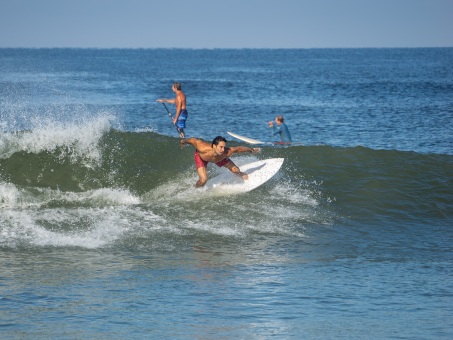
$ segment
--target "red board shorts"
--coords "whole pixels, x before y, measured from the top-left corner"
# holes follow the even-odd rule
[[[201,167],[207,167],[208,161],[205,161],[202,159],[197,151],[195,151],[194,154],[194,159],[196,166],[197,169]],[[225,158],[225,159],[215,163],[218,167],[221,167],[227,164],[230,160],[229,158]]]

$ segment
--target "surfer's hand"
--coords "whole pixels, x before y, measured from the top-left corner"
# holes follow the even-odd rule
[[[183,149],[185,145],[186,144],[185,139],[181,139],[180,141],[180,145],[181,149]]]
[[[244,180],[248,180],[248,175],[246,173],[240,172],[237,174]]]
[[[261,152],[261,148],[252,148],[252,153],[257,153]]]

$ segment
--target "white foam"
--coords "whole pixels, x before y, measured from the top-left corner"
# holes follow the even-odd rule
[[[138,133],[154,132],[155,134],[157,131],[158,130],[154,127],[144,127],[142,128],[136,128],[134,131]]]
[[[192,221],[186,220],[183,224],[185,229],[188,229],[200,231],[207,232],[211,234],[225,236],[239,236],[244,234],[243,228],[238,228],[237,225],[233,225],[220,221],[213,222],[212,220],[208,221]]]
[[[73,205],[89,205],[95,207],[102,206],[134,205],[142,203],[140,198],[129,191],[125,189],[102,188],[83,192],[67,192],[45,188],[24,188],[18,189],[13,183],[0,183],[0,208],[18,208],[23,209],[35,207],[39,208],[45,206],[51,202],[58,202]]]
[[[42,246],[74,246],[88,248],[97,248],[111,244],[138,221],[144,221],[151,225],[160,218],[152,213],[144,214],[134,208],[140,203],[140,199],[126,190],[106,188],[79,193],[39,188],[30,189],[24,188],[19,189],[11,183],[0,183],[0,244],[14,247],[24,243]],[[46,208],[50,202],[55,202],[63,207],[51,208]]]
[[[103,114],[92,118],[86,118],[64,123],[48,118],[35,119],[32,130],[19,133],[0,133],[0,158],[7,158],[16,152],[23,151],[32,153],[61,151],[61,156],[70,155],[72,161],[79,158],[88,159],[96,162],[100,160],[101,156],[98,148],[98,144],[102,136],[111,129],[112,121],[114,117],[108,114]]]
[[[150,211],[144,211],[134,206],[111,206],[105,207],[51,208],[18,210],[11,209],[3,211],[0,217],[0,246],[17,247],[22,245],[44,247],[48,246],[59,247],[79,247],[91,249],[113,246],[117,240],[121,240],[125,234],[137,234],[144,230],[152,230],[161,229],[165,223],[164,219]]]
[[[314,196],[313,189],[305,188],[302,185],[302,183],[298,183],[297,187],[293,184],[282,181],[280,181],[279,185],[272,188],[272,196],[276,197],[280,197],[286,201],[296,204],[301,204],[314,207],[319,205],[318,200]]]
[[[101,188],[103,189],[92,190],[78,195],[78,201],[87,201],[91,204],[112,205],[134,205],[140,203],[140,198],[132,194],[128,190],[122,189]]]
[[[18,197],[20,197],[20,194],[18,190],[13,184],[7,183],[0,183],[0,208],[16,206],[17,205]]]

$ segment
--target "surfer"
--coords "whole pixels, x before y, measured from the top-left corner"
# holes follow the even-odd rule
[[[273,129],[273,136],[279,134],[282,143],[291,143],[292,141],[290,133],[288,128],[284,122],[284,117],[280,115],[275,118],[276,125],[274,125],[273,121],[271,121],[267,124]]]
[[[175,110],[175,117],[171,119],[176,126],[180,137],[181,138],[185,138],[185,134],[184,130],[186,121],[188,116],[186,105],[186,96],[181,88],[181,83],[175,82],[172,86],[172,91],[176,94],[175,99],[158,99],[155,101],[162,103],[166,103],[175,104],[176,109]]]
[[[194,158],[199,178],[195,185],[197,188],[205,185],[208,180],[207,171],[207,165],[210,161],[220,167],[226,167],[233,173],[239,176],[244,180],[248,180],[248,175],[240,171],[239,167],[234,164],[229,157],[233,154],[247,152],[256,153],[262,150],[259,148],[252,148],[243,146],[231,147],[226,147],[227,140],[223,136],[218,136],[210,143],[195,138],[181,139],[180,144],[182,149],[186,144],[190,144],[195,147]]]

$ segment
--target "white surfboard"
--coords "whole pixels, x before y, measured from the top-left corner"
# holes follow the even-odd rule
[[[227,132],[229,135],[233,137],[248,143],[251,144],[264,144],[264,142],[250,138],[236,134],[232,132]]]
[[[245,193],[254,189],[265,183],[277,173],[283,164],[284,158],[270,158],[272,159],[261,160],[243,165],[240,166],[240,170],[248,175],[248,179],[244,180],[239,176],[232,173],[227,169],[221,174],[207,181],[206,188],[208,189],[212,189],[219,192],[229,194]]]

